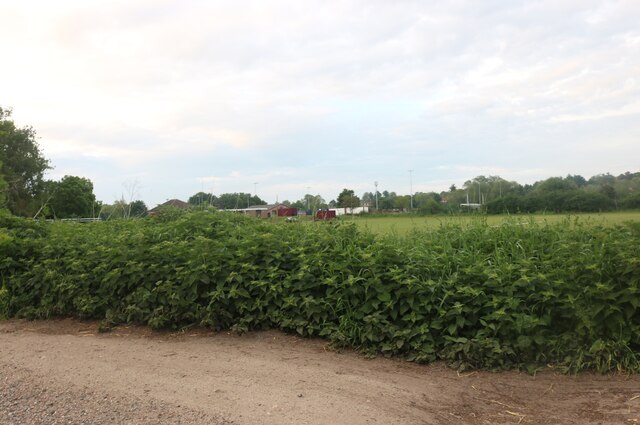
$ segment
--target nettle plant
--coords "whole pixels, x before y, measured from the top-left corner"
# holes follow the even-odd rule
[[[470,224],[446,224],[435,230],[413,232],[406,236],[376,236],[349,223],[274,223],[227,213],[198,212],[151,219],[80,224],[76,223],[39,224],[18,219],[3,219],[0,234],[0,316],[36,318],[67,316],[103,320],[103,328],[122,323],[146,324],[154,328],[174,329],[196,325],[218,330],[231,329],[241,332],[271,328],[329,339],[335,347],[352,347],[368,355],[399,356],[419,363],[443,360],[458,368],[523,369],[532,371],[550,364],[571,372],[585,369],[639,371],[640,333],[640,232],[637,225],[610,227],[570,220],[556,224],[506,222],[492,227],[481,219]]]

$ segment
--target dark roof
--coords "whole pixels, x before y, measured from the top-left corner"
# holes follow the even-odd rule
[[[287,207],[281,204],[264,204],[262,205],[253,205],[248,207],[247,209],[266,209],[268,210],[277,208],[282,207]]]
[[[149,209],[149,213],[155,212],[159,209],[166,206],[171,206],[183,209],[189,208],[190,206],[191,205],[186,202],[182,201],[178,199],[171,199],[162,204],[161,204],[150,210]]]

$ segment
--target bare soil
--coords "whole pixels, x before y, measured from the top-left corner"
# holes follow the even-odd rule
[[[640,376],[583,374],[568,376],[548,370],[534,376],[516,372],[482,372],[458,373],[442,364],[421,365],[385,358],[367,359],[353,352],[329,351],[325,341],[305,339],[273,331],[239,335],[198,330],[175,333],[159,333],[140,327],[122,327],[100,335],[97,323],[72,320],[28,321],[0,321],[0,424],[132,423],[302,424],[640,424]]]

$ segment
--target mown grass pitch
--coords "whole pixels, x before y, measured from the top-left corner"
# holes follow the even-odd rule
[[[352,221],[361,227],[366,228],[377,234],[394,234],[403,235],[415,229],[421,229],[436,228],[443,224],[467,224],[479,220],[486,220],[489,225],[496,225],[513,220],[525,223],[532,221],[539,223],[555,223],[565,220],[569,217],[572,221],[589,222],[600,224],[611,225],[621,224],[628,221],[640,222],[640,211],[628,211],[624,212],[592,213],[570,214],[534,214],[512,215],[461,215],[449,216],[445,215],[427,216],[404,215],[384,216],[344,216],[339,219],[346,221]]]

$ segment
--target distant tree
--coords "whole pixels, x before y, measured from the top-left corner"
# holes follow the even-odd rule
[[[615,182],[615,177],[612,175],[608,173],[604,174],[601,174],[593,176],[588,180],[588,184],[591,185],[601,185],[606,184],[613,185]]]
[[[617,177],[617,180],[631,180],[635,178],[640,178],[640,172],[631,173],[627,171],[628,172],[626,172],[622,174]]]
[[[51,189],[51,197],[49,204],[52,214],[58,218],[83,217],[92,217],[96,214],[95,207],[96,198],[93,192],[93,184],[89,179],[81,177],[66,175],[58,182],[53,182]]]
[[[487,176],[476,176],[474,179],[465,182],[463,187],[465,191],[465,197],[469,194],[469,203],[480,203],[485,204],[501,197],[514,194],[522,191],[522,187],[517,182],[505,180],[499,176]]]
[[[296,208],[300,210],[305,210],[307,209],[306,202],[304,199],[301,199],[291,203],[291,207]]]
[[[414,208],[420,209],[425,205],[431,200],[433,200],[440,205],[442,198],[440,194],[433,192],[426,192],[428,193],[420,192],[416,192],[413,197]]]
[[[443,208],[441,204],[433,198],[430,198],[420,206],[418,210],[420,214],[437,214],[442,212]]]
[[[246,208],[253,205],[264,205],[267,203],[261,199],[257,196],[254,196],[248,193],[223,193],[217,197],[214,201],[214,205],[219,209],[233,209]]]
[[[123,199],[115,201],[113,204],[103,204],[99,211],[99,217],[104,220],[113,220],[127,218],[129,210],[128,204]]]
[[[396,196],[397,196],[395,192],[389,192],[385,190],[385,191],[382,192],[382,195],[379,200],[379,205],[380,209],[387,210],[393,209],[394,208],[395,200]]]
[[[327,208],[328,205],[321,195],[305,194],[303,198],[299,200],[292,204],[293,207],[303,210],[310,210],[314,211],[323,208]]]
[[[483,194],[485,198],[489,188],[489,179],[482,175],[480,175],[471,180],[466,181],[463,186],[464,189],[469,196],[469,201],[472,203],[483,203]]]
[[[607,211],[613,209],[614,205],[614,200],[600,193],[594,192],[579,191],[574,193],[565,200],[564,205],[564,211],[581,212],[592,212]]]
[[[216,196],[210,193],[198,192],[190,197],[188,200],[188,203],[195,206],[208,205],[215,205],[217,199]]]
[[[502,198],[495,199],[489,202],[485,205],[486,211],[491,214],[500,214],[507,213],[512,214],[522,212],[524,208],[523,201],[524,198],[521,196],[509,195]]]
[[[467,202],[467,196],[468,192],[464,189],[456,189],[455,191],[446,193],[446,204],[444,207],[445,210],[449,212],[459,212],[461,207],[459,205]]]
[[[552,177],[537,183],[535,189],[539,192],[545,192],[547,193],[557,191],[569,191],[576,190],[577,186],[573,179],[564,179],[561,177]]]
[[[411,197],[408,195],[402,195],[400,196],[395,196],[393,204],[393,208],[402,210],[409,209],[411,204]]]
[[[0,108],[0,161],[2,165],[0,172],[7,184],[5,194],[7,207],[13,214],[26,216],[33,214],[39,207],[38,197],[42,194],[44,187],[43,174],[49,168],[49,162],[44,158],[36,141],[36,133],[31,127],[17,128],[11,117],[11,110]]]
[[[614,187],[616,194],[616,199],[620,201],[622,205],[626,204],[625,200],[636,193],[640,192],[640,173],[628,173],[618,176],[613,187]]]
[[[616,196],[616,192],[613,186],[609,184],[604,184],[599,188],[599,192],[605,196],[612,200],[615,200]]]
[[[365,192],[362,196],[362,201],[363,205],[369,206],[371,207],[375,207],[375,200],[376,198],[375,193],[371,192]]]
[[[137,218],[146,216],[147,214],[148,209],[144,201],[140,200],[137,200],[132,202],[128,205],[129,213],[129,217],[132,218]]]
[[[587,185],[587,181],[583,176],[579,175],[568,175],[565,180],[572,181],[575,183],[576,187],[580,188],[585,186]]]
[[[337,202],[337,206],[341,208],[355,208],[360,206],[360,200],[355,194],[354,190],[346,189],[346,188],[338,195]]]
[[[535,183],[534,185],[528,184],[526,184],[522,186],[522,194],[525,195],[533,191],[535,187],[534,188]]]
[[[637,192],[633,194],[626,197],[623,203],[623,207],[627,208],[636,209],[640,209],[640,192]]]

